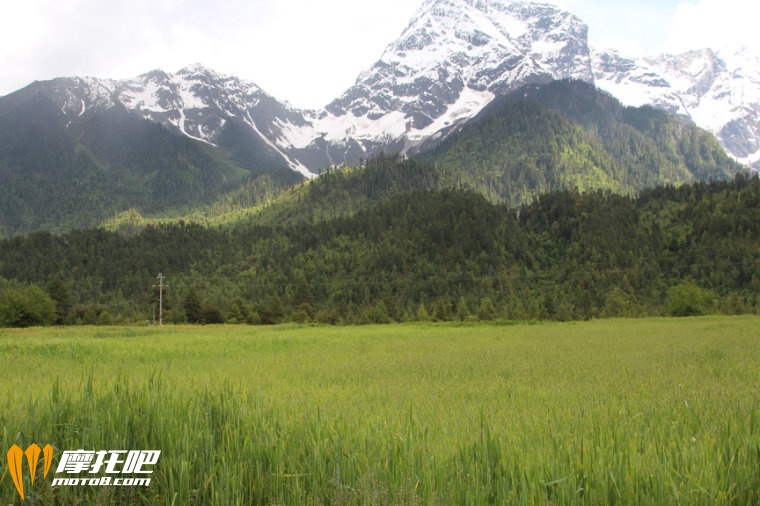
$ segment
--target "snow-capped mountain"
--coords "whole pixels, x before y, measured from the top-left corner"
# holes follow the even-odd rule
[[[251,82],[222,75],[196,64],[173,74],[158,70],[127,80],[84,78],[59,79],[34,85],[55,101],[71,121],[95,109],[119,105],[195,140],[228,149],[226,129],[232,124],[294,170],[309,178],[330,166],[356,163],[380,151],[412,153],[434,144],[478,114],[490,102],[527,84],[570,78],[593,83],[630,105],[651,104],[687,118],[716,135],[733,157],[760,170],[760,60],[741,52],[718,52],[706,49],[683,54],[634,59],[613,51],[601,52],[588,47],[587,26],[573,14],[549,4],[504,0],[426,0],[398,39],[389,44],[378,60],[357,78],[356,84],[320,111],[301,111],[272,97]]]
[[[760,59],[740,51],[697,50],[678,55],[663,55],[653,58],[628,58],[614,51],[596,51],[588,45],[587,26],[573,14],[547,4],[502,0],[426,0],[399,38],[388,46],[378,61],[358,77],[356,84],[320,112],[306,115],[305,125],[280,125],[282,136],[275,141],[292,156],[314,170],[343,161],[353,163],[380,150],[411,152],[434,143],[472,118],[493,100],[527,84],[570,78],[593,83],[630,106],[653,105],[680,116],[715,134],[729,153],[739,161],[760,171]]]
[[[689,119],[699,126],[715,134],[729,153],[744,165],[751,165],[760,171],[760,60],[745,51],[716,51],[709,49],[701,49],[678,55],[662,55],[650,58],[627,58],[613,51],[594,54],[595,84],[619,99],[625,104],[635,106],[652,105]]]
[[[49,82],[56,101],[69,117],[78,117],[91,108],[119,105],[192,138],[217,146],[225,123],[234,121],[249,129],[296,170],[308,178],[331,166],[356,163],[381,151],[412,152],[423,144],[438,140],[474,116],[495,98],[529,83],[541,83],[564,78],[594,80],[585,24],[573,15],[550,5],[520,2],[464,0],[426,0],[399,38],[388,46],[378,61],[358,77],[356,84],[320,111],[300,111],[276,100],[253,83],[222,75],[196,64],[172,74],[158,70],[125,81],[85,78],[60,79]]]
[[[102,79],[88,77],[62,78],[43,83],[36,83],[30,86],[35,92],[41,93],[56,102],[69,121],[82,117],[90,111],[119,106],[137,113],[142,117],[175,129],[186,137],[216,146],[224,128],[229,122],[235,122],[250,130],[273,151],[283,158],[292,169],[308,177],[314,176],[306,167],[283,152],[278,145],[270,140],[278,133],[271,130],[273,123],[287,123],[291,125],[304,125],[303,113],[280,102],[259,88],[256,84],[233,77],[221,75],[200,65],[194,65],[180,70],[175,74],[155,70],[131,79],[124,80]]]
[[[440,137],[474,116],[495,97],[506,94],[523,85],[565,78],[593,80],[586,24],[575,16],[550,5],[529,3],[473,0],[427,0],[399,38],[388,46],[378,61],[358,77],[356,84],[312,118],[304,128],[283,128],[283,141],[292,147],[292,152],[310,156],[322,166],[345,160],[353,162],[382,148],[406,152],[432,138]]]

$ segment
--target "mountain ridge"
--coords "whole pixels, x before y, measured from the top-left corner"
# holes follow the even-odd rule
[[[728,157],[711,134],[663,111],[648,107],[635,108],[625,107],[614,97],[582,81],[560,80],[544,85],[526,86],[489,104],[474,118],[433,148],[415,157],[376,155],[361,166],[330,171],[313,180],[290,189],[265,205],[255,207],[237,206],[229,199],[192,216],[184,216],[181,221],[221,225],[253,222],[274,225],[321,222],[339,217],[347,217],[380,204],[397,194],[420,190],[465,189],[483,196],[492,203],[504,203],[511,207],[526,205],[543,193],[572,189],[584,191],[604,190],[631,196],[650,187],[729,179],[742,172],[741,166]],[[108,229],[131,233],[147,225],[167,221],[144,218],[139,212],[132,211],[107,222]]]
[[[131,79],[61,78],[34,83],[0,99],[0,175],[7,184],[0,191],[1,233],[10,235],[40,228],[56,230],[92,225],[130,210],[155,216],[193,212],[220,199],[256,204],[292,185],[336,167],[361,165],[381,153],[421,156],[463,130],[492,104],[525,88],[569,79],[592,84],[629,104],[635,100],[662,109],[698,125],[703,120],[738,160],[760,166],[760,85],[760,61],[740,53],[729,55],[710,50],[646,59],[632,59],[616,53],[595,51],[588,43],[588,27],[577,16],[549,4],[463,0],[431,0],[423,4],[400,37],[387,46],[380,58],[357,78],[356,84],[321,110],[300,110],[273,97],[253,82],[213,71],[198,63],[171,73],[156,69]],[[503,169],[496,159],[482,173],[489,180]],[[584,140],[578,144],[585,153],[604,150]],[[581,176],[585,182],[600,166],[589,161],[590,173]],[[674,161],[683,154],[656,155]],[[90,221],[80,219],[85,209],[92,214]],[[514,203],[513,197],[498,193],[498,198]],[[488,137],[497,145],[508,140]],[[629,165],[649,170],[634,160]],[[688,173],[675,182],[690,181]]]
[[[661,55],[653,57],[629,58],[613,52],[601,54],[596,58],[595,83],[628,105],[636,106],[651,105],[688,119],[697,125],[713,133],[732,156],[740,162],[760,171],[760,59],[740,50],[717,50],[703,48],[676,55]]]
[[[547,3],[464,0],[431,0],[423,3],[402,34],[387,46],[380,58],[358,76],[355,84],[320,110],[298,109],[271,96],[253,82],[218,73],[197,63],[171,73],[156,69],[131,79],[61,78],[29,85],[44,90],[70,118],[84,114],[90,109],[120,105],[195,140],[219,146],[219,136],[227,123],[238,124],[292,169],[308,179],[333,166],[354,165],[381,151],[414,154],[421,145],[445,138],[495,99],[527,84],[570,78],[587,81],[613,94],[626,105],[653,105],[686,118],[716,135],[729,153],[742,163],[760,168],[760,60],[740,52],[728,54],[710,49],[696,50],[679,55],[633,58],[614,51],[599,51],[588,44],[588,26],[572,13]]]

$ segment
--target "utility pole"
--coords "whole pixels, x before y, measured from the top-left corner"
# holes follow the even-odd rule
[[[162,293],[164,287],[170,286],[163,283],[164,278],[165,279],[162,273],[159,273],[157,277],[159,281],[159,285],[153,285],[153,287],[159,286],[159,325],[162,325],[163,315],[162,307],[163,305],[163,297]]]

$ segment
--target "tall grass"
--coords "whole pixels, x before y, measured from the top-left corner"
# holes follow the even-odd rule
[[[206,327],[33,329],[0,334],[1,392],[6,401],[0,414],[0,448],[52,443],[58,456],[62,450],[162,449],[150,487],[50,487],[50,477],[26,484],[28,504],[706,504],[760,504],[760,320],[755,317],[715,317],[683,320],[617,320],[570,324],[495,326],[400,325],[350,328],[304,327]],[[0,502],[21,502],[4,466],[0,470]]]

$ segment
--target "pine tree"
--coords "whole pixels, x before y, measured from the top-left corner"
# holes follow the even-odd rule
[[[58,325],[64,324],[72,309],[71,295],[62,277],[59,275],[52,279],[47,290],[48,293],[55,303],[56,307],[54,323]]]
[[[197,292],[191,287],[185,298],[183,306],[188,324],[189,323],[200,323],[202,320],[202,302]]]

